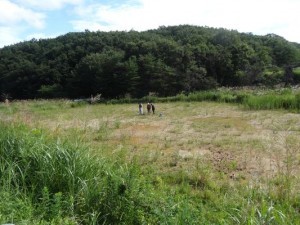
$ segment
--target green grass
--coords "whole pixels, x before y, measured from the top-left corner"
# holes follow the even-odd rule
[[[300,75],[300,67],[295,68],[293,69],[293,73],[296,75]]]
[[[118,99],[110,100],[105,103],[110,104],[131,103],[144,102],[154,102],[158,103],[171,102],[199,102],[204,101],[221,102],[238,104],[243,106],[248,109],[253,109],[257,110],[264,109],[282,109],[299,112],[300,108],[300,91],[289,88],[273,89],[257,89],[227,89],[221,88],[216,90],[196,92],[187,94],[181,94],[171,97],[162,97],[148,96],[141,99]]]
[[[141,215],[146,216],[149,212],[144,211],[143,207],[150,207],[144,199],[147,186],[139,176],[139,171],[133,162],[131,165],[124,164],[120,165],[118,161],[109,162],[105,159],[100,157],[95,158],[88,154],[88,150],[81,146],[73,146],[66,142],[62,143],[57,140],[49,140],[42,131],[30,130],[23,126],[11,127],[1,124],[0,145],[0,161],[1,167],[0,171],[1,193],[1,206],[6,203],[5,207],[0,207],[0,223],[13,222],[21,223],[25,220],[52,221],[68,221],[72,224],[82,223],[87,224],[101,224],[108,220],[110,224],[133,224],[137,221],[141,222]],[[141,212],[137,212],[138,207]]]
[[[283,109],[298,110],[297,99],[292,95],[284,95],[280,96],[268,95],[265,95],[261,96],[251,96],[242,104],[244,104],[246,108],[256,110],[267,109],[271,110],[272,109]]]
[[[137,104],[99,104],[95,105],[79,104],[64,100],[15,102],[8,106],[0,104],[0,223],[29,224],[300,224],[299,167],[299,130],[297,124],[300,116],[283,111],[246,111],[250,106],[242,105],[253,100],[254,106],[270,104],[270,109],[288,109],[296,112],[295,108],[285,107],[283,102],[292,102],[298,99],[299,94],[290,88],[282,90],[228,90],[210,91],[188,95],[180,95],[173,98],[155,102],[158,112],[162,112],[164,116],[152,115],[138,116],[137,111]],[[274,160],[276,172],[262,175],[263,168],[251,168],[269,165]],[[249,162],[251,169],[242,167]],[[198,157],[193,157],[193,153],[199,153]]]

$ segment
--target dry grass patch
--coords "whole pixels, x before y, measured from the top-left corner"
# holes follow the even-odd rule
[[[225,117],[214,116],[210,117],[194,118],[192,120],[192,127],[195,131],[199,132],[203,132],[218,133],[224,132],[229,135],[235,135],[233,136],[241,135],[243,131],[244,132],[253,131],[253,126],[251,126],[245,118],[239,117]]]
[[[300,126],[300,115],[288,113],[281,111],[246,111],[231,105],[219,103],[194,102],[184,103],[179,102],[173,103],[156,103],[157,115],[138,115],[138,105],[85,105],[75,108],[69,107],[62,102],[56,103],[64,106],[64,107],[39,105],[35,107],[33,103],[21,103],[13,103],[8,107],[0,107],[1,120],[25,123],[34,128],[43,128],[49,130],[57,135],[74,139],[79,138],[93,148],[95,153],[112,155],[118,151],[125,151],[129,159],[137,157],[145,164],[150,163],[162,173],[172,170],[189,170],[201,160],[206,163],[210,164],[215,171],[230,176],[241,177],[245,179],[256,179],[278,173],[286,162],[293,164],[293,174],[299,175],[299,170],[294,166],[300,164],[299,142]],[[289,161],[291,153],[295,160]],[[106,154],[101,149],[105,148]]]

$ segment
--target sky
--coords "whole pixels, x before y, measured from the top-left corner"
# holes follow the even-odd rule
[[[300,20],[298,16],[300,8],[300,0],[0,0],[0,48],[5,46],[32,39],[49,38],[53,38],[71,32],[86,31],[131,31],[129,30],[142,31],[158,28],[160,26],[180,25],[185,24],[218,28],[223,28],[261,35],[273,33],[283,37],[289,41],[300,43]]]

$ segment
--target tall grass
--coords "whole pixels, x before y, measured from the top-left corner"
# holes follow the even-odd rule
[[[272,89],[237,89],[221,88],[219,89],[206,91],[202,91],[186,94],[179,94],[175,96],[167,97],[146,96],[140,99],[132,99],[128,98],[122,99],[114,99],[105,102],[108,104],[132,103],[145,102],[195,102],[206,101],[219,102],[240,104],[247,109],[252,109],[256,110],[267,109],[271,110],[274,109],[283,109],[293,111],[300,111],[300,91],[294,90],[290,88]]]
[[[122,158],[114,157],[114,161],[103,157],[91,155],[85,146],[78,144],[72,144],[62,140],[50,138],[43,130],[29,128],[23,125],[9,125],[0,123],[0,223],[31,224],[165,224],[199,224],[199,220],[202,220],[201,215],[186,193],[180,193],[162,182],[157,184],[150,173],[142,173],[138,164],[133,160],[126,163]]]
[[[245,100],[243,103],[244,106],[249,109],[253,109],[257,110],[262,109],[284,109],[292,111],[299,111],[300,109],[300,92],[293,93],[291,90],[287,90],[278,93],[274,92],[269,92],[259,95],[249,95]]]
[[[127,98],[123,99],[115,99],[106,101],[107,104],[133,103],[144,102],[178,102],[182,101],[186,102],[199,101],[211,101],[220,102],[237,103],[241,103],[245,96],[246,97],[248,96],[244,93],[233,92],[229,90],[223,91],[225,90],[211,90],[209,91],[202,91],[186,94],[181,93],[175,96],[167,97],[146,96],[140,99],[131,99]]]
[[[52,140],[48,140],[41,132],[31,131],[23,126],[11,127],[1,124],[0,141],[0,216],[0,223],[13,222],[22,223],[26,220],[47,221],[58,225],[62,221],[67,224],[122,224],[140,224],[151,210],[144,210],[153,207],[144,199],[147,188],[143,180],[139,178],[140,173],[138,167],[134,165],[120,165],[118,161],[110,162],[103,158],[89,156],[87,149],[82,146],[74,146],[66,142],[62,143]]]
[[[300,111],[300,90],[291,88],[266,89],[264,88],[219,88],[219,89],[195,92],[186,94],[182,93],[174,96],[165,97],[147,96],[140,98],[129,98],[129,97],[117,99],[104,99],[100,102],[107,104],[136,104],[140,102],[146,103],[147,102],[159,103],[172,102],[197,102],[206,101],[239,104],[247,109],[256,110],[262,110],[283,109],[298,112]],[[87,102],[81,101],[78,102],[62,100],[41,100],[39,101],[28,101],[30,102],[23,101],[10,107],[6,107],[0,104],[0,109],[5,110],[9,113],[13,113],[18,110],[15,108],[19,106],[29,105],[34,112],[44,112],[46,113],[52,111],[64,110],[71,107],[72,108],[86,106]]]

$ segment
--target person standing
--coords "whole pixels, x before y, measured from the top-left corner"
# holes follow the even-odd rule
[[[139,103],[139,114],[142,115],[143,115],[143,107],[142,103]]]
[[[148,101],[147,106],[147,111],[149,115],[151,110],[151,105]]]
[[[151,105],[152,113],[155,114],[155,107],[153,103],[151,103]]]

